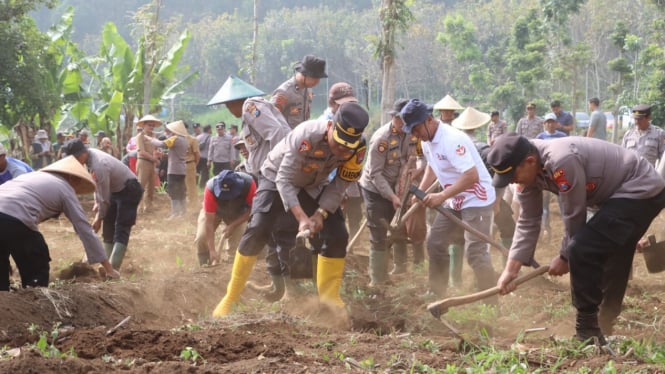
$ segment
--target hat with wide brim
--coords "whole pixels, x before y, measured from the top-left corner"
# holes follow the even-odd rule
[[[322,78],[327,78],[328,76],[325,71],[326,64],[325,60],[315,56],[311,55],[305,55],[301,62],[296,63],[294,70],[308,77],[321,79]]]
[[[144,116],[137,122],[136,126],[141,128],[143,127],[145,123],[153,122],[156,123],[156,127],[157,127],[161,126],[162,122],[162,121],[155,117],[149,114]]]
[[[87,170],[74,156],[67,156],[39,170],[45,172],[62,174],[76,177],[77,179],[68,181],[78,195],[94,193],[96,189],[96,185],[91,174]]]
[[[452,121],[452,126],[458,129],[463,130],[470,130],[478,128],[483,126],[489,122],[491,118],[489,114],[479,111],[472,107],[467,107],[456,119]]]
[[[173,133],[182,136],[188,136],[189,134],[187,130],[183,121],[179,119],[179,121],[172,122],[166,125],[166,128],[172,132]]]
[[[464,108],[454,99],[449,95],[446,95],[443,99],[436,103],[433,107],[433,109],[438,110],[463,110]]]
[[[265,93],[257,88],[233,75],[230,75],[222,86],[207,104],[208,106],[222,104],[233,101],[252,97],[265,95]]]

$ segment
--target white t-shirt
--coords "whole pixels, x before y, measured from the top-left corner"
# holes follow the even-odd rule
[[[444,205],[452,209],[457,210],[472,207],[484,207],[492,204],[495,200],[495,190],[491,183],[491,178],[476,148],[470,138],[463,132],[447,124],[439,122],[438,128],[431,142],[422,142],[423,152],[430,166],[436,175],[442,187],[446,188],[459,179],[462,174],[473,167],[477,169],[480,181],[462,193],[447,200]]]

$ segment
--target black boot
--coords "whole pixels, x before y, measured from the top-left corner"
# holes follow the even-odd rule
[[[587,345],[594,344],[596,339],[598,340],[598,344],[602,346],[607,344],[599,326],[597,313],[583,313],[578,311],[576,319],[576,338]]]

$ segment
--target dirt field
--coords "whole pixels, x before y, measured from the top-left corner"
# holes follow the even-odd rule
[[[77,263],[85,253],[69,222],[63,218],[40,225],[51,249],[52,286],[47,289],[32,289],[0,294],[0,373],[77,373],[122,371],[142,373],[219,372],[333,372],[350,371],[401,372],[475,372],[592,371],[609,367],[619,371],[662,372],[665,360],[663,322],[664,275],[647,273],[641,254],[636,256],[634,273],[612,346],[617,356],[578,347],[570,338],[575,332],[567,277],[552,279],[544,277],[523,285],[513,294],[500,298],[500,311],[474,304],[450,310],[444,317],[470,342],[466,346],[424,308],[432,299],[424,298],[427,268],[415,268],[410,274],[392,279],[392,285],[378,294],[367,289],[367,238],[347,260],[343,297],[348,307],[351,327],[333,329],[327,317],[319,315],[312,284],[303,283],[303,297],[288,305],[266,303],[250,290],[245,290],[242,306],[230,317],[215,321],[210,318],[212,310],[224,294],[231,264],[199,269],[193,244],[197,212],[189,212],[187,218],[177,222],[166,221],[168,200],[159,195],[161,209],[155,216],[139,216],[122,270],[122,281],[102,282],[94,269]],[[561,227],[555,212],[555,232],[550,243],[542,243],[535,256],[545,265],[558,251]],[[465,288],[449,291],[453,296],[473,292],[472,271],[465,265]],[[260,260],[250,279],[265,285],[268,281],[264,263]],[[128,316],[131,320],[111,334],[106,333]],[[497,251],[493,251],[496,270],[501,270]],[[545,328],[530,334],[525,329]]]

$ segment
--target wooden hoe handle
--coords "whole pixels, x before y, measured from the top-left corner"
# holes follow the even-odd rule
[[[468,295],[448,298],[428,304],[427,308],[435,318],[440,318],[441,315],[446,313],[450,307],[468,304],[499,294],[500,290],[497,286],[475,293]],[[511,281],[516,286],[522,285],[521,284],[539,276],[545,273],[549,270],[549,266],[542,266]]]

